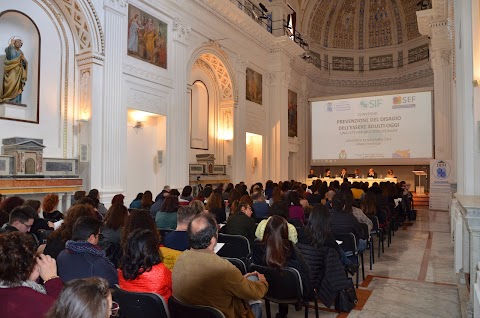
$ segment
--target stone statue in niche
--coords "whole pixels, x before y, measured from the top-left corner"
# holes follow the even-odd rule
[[[22,93],[27,80],[27,73],[28,63],[21,49],[23,45],[23,40],[19,37],[14,36],[10,40],[10,44],[5,50],[6,56],[4,64],[3,90],[0,95],[0,102],[5,102],[17,104],[21,104]]]

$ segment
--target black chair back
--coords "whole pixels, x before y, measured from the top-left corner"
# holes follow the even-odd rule
[[[160,244],[163,244],[164,238],[167,233],[174,231],[174,229],[164,228],[160,228],[159,230],[158,228],[159,235],[160,233]]]
[[[200,318],[225,318],[224,314],[219,310],[213,307],[207,306],[192,305],[186,304],[180,301],[173,296],[172,295],[169,299],[168,303],[170,314],[172,318],[193,318],[191,317]]]
[[[218,242],[226,244],[218,251],[217,255],[224,257],[238,258],[244,260],[251,256],[251,252],[250,243],[246,237],[239,235],[234,235],[218,233]]]
[[[357,243],[355,235],[352,233],[334,233],[335,240],[340,241],[343,243],[339,246],[343,249],[347,256],[352,256],[357,254]]]
[[[240,259],[236,258],[224,257],[225,259],[229,261],[241,271],[242,275],[245,275],[247,272],[247,267],[245,263]]]
[[[303,295],[303,288],[301,278],[299,273],[295,268],[286,267],[282,269],[278,269],[252,264],[249,271],[256,271],[264,275],[269,285],[268,291],[264,298],[276,303],[293,304],[302,303]]]
[[[164,299],[160,295],[153,293],[144,293],[130,292],[123,290],[116,284],[112,296],[113,300],[117,302],[120,306],[119,317],[130,318],[134,317],[151,318],[170,318],[170,317],[167,305]]]

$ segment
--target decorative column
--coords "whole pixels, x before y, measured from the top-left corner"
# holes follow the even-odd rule
[[[125,169],[126,138],[127,116],[122,94],[122,66],[126,48],[127,28],[126,12],[127,8],[125,0],[104,0],[104,8],[105,59],[103,71],[103,83],[102,87],[103,107],[92,107],[91,132],[92,136],[91,167],[91,187],[99,189],[102,202],[108,205],[114,195],[124,191],[126,178]],[[92,83],[93,86],[99,83]]]
[[[234,116],[233,121],[234,130],[233,143],[232,173],[231,180],[233,184],[246,180],[246,130],[245,126],[246,96],[246,69],[248,62],[242,56],[237,56],[235,62],[236,81],[238,86],[238,95],[235,103],[233,112]]]
[[[175,76],[174,87],[171,102],[168,108],[167,115],[166,161],[166,166],[170,168],[166,172],[166,183],[173,188],[182,188],[189,183],[189,176],[188,172],[189,162],[189,101],[186,97],[190,96],[187,78],[187,60],[188,62],[187,50],[191,33],[191,28],[185,24],[180,19],[175,18],[173,24],[173,55],[174,59],[173,66]]]
[[[276,181],[284,180],[288,180],[288,158],[289,154],[288,129],[288,90],[290,78],[290,69],[281,71],[273,72],[268,73],[268,80],[270,100],[268,118],[270,137],[268,141],[270,143],[268,147],[269,151],[269,158],[267,162],[269,163],[269,178]],[[284,61],[286,65],[290,65],[288,61]],[[282,53],[273,53],[276,54],[284,54]]]
[[[77,111],[75,115],[77,127],[78,140],[79,174],[83,181],[84,189],[90,189],[101,186],[101,173],[99,164],[92,164],[92,160],[101,160],[102,145],[100,140],[95,137],[102,133],[98,123],[94,134],[92,122],[98,122],[98,117],[101,117],[101,111],[103,107],[103,74],[104,58],[103,54],[90,52],[75,56],[79,70],[80,78],[79,97]],[[95,186],[93,186],[92,179],[95,179]],[[91,116],[95,112],[95,119]]]

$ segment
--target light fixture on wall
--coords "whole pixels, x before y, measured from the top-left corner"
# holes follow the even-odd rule
[[[137,134],[138,132],[138,131],[144,127],[143,122],[139,121],[138,120],[134,126],[133,125],[133,129],[134,129]]]

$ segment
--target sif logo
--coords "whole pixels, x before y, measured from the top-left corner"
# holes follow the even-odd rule
[[[411,95],[413,96],[394,96],[393,99],[393,104],[396,105],[411,103],[415,103],[415,96]]]
[[[371,100],[362,100],[360,103],[361,109],[365,110],[367,109],[380,108],[380,107],[382,104],[382,99],[375,99]]]

